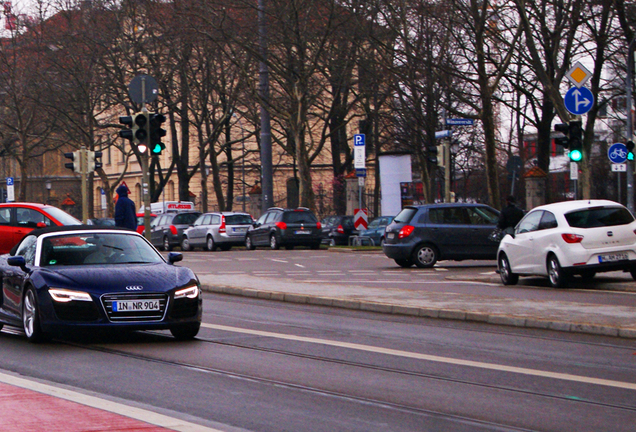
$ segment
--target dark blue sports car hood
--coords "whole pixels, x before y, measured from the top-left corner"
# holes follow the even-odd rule
[[[99,295],[104,293],[125,292],[147,293],[152,292],[165,292],[180,287],[197,280],[195,275],[189,268],[160,263],[158,264],[130,264],[122,265],[67,267],[55,267],[43,268],[39,269],[39,275],[46,286],[83,291]]]

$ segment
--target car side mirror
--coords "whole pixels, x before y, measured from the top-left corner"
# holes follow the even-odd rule
[[[178,252],[170,252],[168,255],[168,260],[170,264],[174,264],[175,263],[183,260],[183,254]]]
[[[25,256],[12,256],[7,259],[7,263],[11,266],[13,266],[20,267],[24,272],[28,272],[28,270],[26,266],[26,261],[24,257]]]
[[[254,228],[256,228],[260,226],[261,224],[257,222],[255,222],[252,224]]]

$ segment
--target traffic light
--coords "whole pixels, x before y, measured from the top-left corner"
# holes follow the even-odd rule
[[[163,114],[158,113],[154,113],[149,115],[150,116],[149,127],[149,144],[151,151],[152,155],[160,155],[165,148],[165,144],[162,142],[162,138],[166,135],[166,130],[161,127],[162,123],[165,122],[166,118]]]
[[[88,151],[88,171],[89,173],[98,169],[102,167],[102,163],[99,159],[103,156],[101,151]]]
[[[569,157],[571,161],[576,162],[580,162],[583,158],[582,146],[583,144],[583,136],[582,121],[578,120],[579,121],[570,121],[569,126],[569,144],[570,148]]]
[[[131,116],[120,116],[119,119],[120,124],[122,124],[126,126],[126,127],[119,131],[119,136],[122,138],[132,141],[133,139],[133,134],[132,130],[133,124],[133,117]]]
[[[80,155],[79,151],[74,151],[76,152],[70,152],[64,153],[65,158],[69,158],[72,162],[65,163],[65,168],[67,168],[79,173],[80,171]]]
[[[134,142],[137,146],[138,151],[141,153],[145,153],[148,147],[148,113],[137,113],[133,115],[133,125],[132,130]]]
[[[627,160],[632,161],[634,160],[634,154],[633,149],[634,151],[635,143],[632,141],[630,140],[626,142],[626,147],[628,152],[627,159]]]
[[[437,146],[431,146],[427,147],[427,157],[429,162],[433,164],[438,164],[438,150]]]
[[[557,137],[554,139],[555,143],[555,144],[560,145],[565,149],[569,148],[570,143],[569,142],[569,124],[561,123],[563,124],[557,124],[553,127],[556,132],[560,132],[565,136],[561,137]]]

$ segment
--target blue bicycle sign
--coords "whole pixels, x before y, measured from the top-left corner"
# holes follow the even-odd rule
[[[624,143],[615,143],[609,147],[608,152],[608,157],[611,162],[617,164],[621,164],[626,162],[628,152],[626,147]]]

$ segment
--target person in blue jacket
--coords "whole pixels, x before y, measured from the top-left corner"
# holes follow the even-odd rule
[[[131,230],[136,230],[137,226],[137,220],[135,206],[134,202],[128,197],[128,188],[124,185],[120,185],[116,191],[118,198],[115,207],[115,226],[127,228]]]

